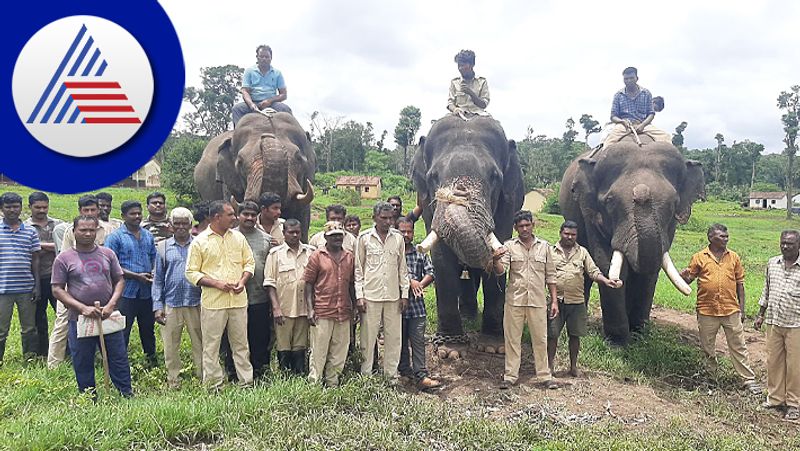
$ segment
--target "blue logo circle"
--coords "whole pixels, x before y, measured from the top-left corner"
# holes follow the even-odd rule
[[[0,33],[8,54],[4,55],[0,72],[2,124],[8,138],[4,158],[0,158],[0,173],[22,184],[42,190],[61,193],[85,192],[111,185],[128,177],[152,158],[171,132],[181,107],[185,78],[183,57],[176,31],[163,8],[154,0],[138,0],[134,2],[33,2],[17,4],[14,20],[8,20]],[[55,22],[71,16],[94,16],[119,26],[133,41],[137,43],[146,56],[145,64],[132,63],[130,53],[119,52],[124,47],[104,30],[78,26],[60,39],[54,39],[52,33],[36,41],[36,34]],[[131,71],[137,71],[140,66],[143,74],[153,74],[146,87],[137,91],[137,77],[131,78]],[[35,58],[35,64],[19,65],[26,69],[14,71],[24,55],[29,62]],[[38,46],[33,58],[25,45],[35,40]],[[60,138],[70,150],[66,152],[58,151]],[[101,140],[108,143],[110,151],[103,153]],[[50,141],[31,135],[38,130],[39,135],[48,135]],[[31,105],[28,109],[18,111],[20,105]],[[21,85],[26,97],[20,100]],[[117,140],[109,139],[109,135],[117,135]]]

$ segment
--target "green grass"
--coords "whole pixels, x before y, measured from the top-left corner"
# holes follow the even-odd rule
[[[541,415],[536,406],[516,405],[516,415],[499,418],[486,399],[505,405],[515,405],[514,396],[497,394],[469,395],[457,401],[414,395],[388,388],[378,380],[346,373],[342,388],[325,390],[301,380],[277,377],[251,389],[227,387],[217,395],[204,390],[185,368],[183,389],[168,391],[164,367],[145,371],[137,332],[132,333],[131,359],[135,398],[128,401],[101,391],[99,404],[77,393],[74,376],[68,364],[50,372],[41,362],[24,362],[20,354],[19,331],[16,318],[12,322],[4,366],[0,367],[0,449],[249,449],[513,450],[528,449],[593,450],[601,449],[664,450],[701,449],[797,449],[800,445],[796,427],[756,420],[757,399],[736,395],[736,376],[726,358],[718,370],[709,369],[699,348],[689,343],[676,328],[653,325],[627,348],[610,347],[602,338],[598,325],[594,323],[584,341],[580,364],[591,371],[603,373],[624,384],[640,384],[653,387],[659,395],[674,400],[709,421],[705,424],[693,423],[695,416],[674,415],[664,426],[634,428],[606,420],[587,425],[561,422]],[[679,231],[672,253],[678,267],[687,263],[690,255],[705,245],[704,228],[712,222],[723,222],[731,229],[731,247],[742,255],[747,273],[748,312],[752,312],[763,282],[762,272],[766,258],[778,253],[777,242],[780,229],[799,226],[799,221],[785,222],[779,212],[747,212],[726,203],[697,204],[690,226]],[[694,299],[680,297],[666,280],[660,280],[655,303],[692,312]],[[52,196],[52,216],[68,218],[76,211],[77,196]],[[555,242],[561,217],[541,214],[537,234]],[[324,207],[331,198],[320,195],[315,201],[311,233],[322,228]],[[128,198],[144,200],[147,190],[111,189],[117,207]],[[429,331],[435,330],[436,315],[433,288],[425,294],[429,312]],[[347,208],[364,219],[364,227],[370,227],[371,205]],[[187,337],[182,349],[184,363],[190,361]],[[564,342],[559,349],[559,362],[567,359]],[[417,224],[417,239],[424,237],[424,226]],[[13,190],[26,196],[31,190],[12,186]],[[412,206],[413,198],[410,194],[403,201]],[[595,292],[591,307],[598,308]],[[98,382],[103,380],[98,364]],[[474,331],[478,323],[468,325]]]

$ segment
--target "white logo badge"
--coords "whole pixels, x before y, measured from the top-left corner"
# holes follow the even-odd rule
[[[17,114],[31,135],[43,145],[59,153],[77,157],[89,157],[103,154],[118,148],[134,136],[144,122],[151,105],[154,87],[152,70],[146,54],[135,38],[123,28],[108,20],[93,16],[71,16],[54,21],[37,32],[25,45],[17,60],[13,74],[12,89]]]

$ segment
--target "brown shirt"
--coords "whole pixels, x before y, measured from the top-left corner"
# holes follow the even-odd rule
[[[505,300],[509,305],[527,307],[547,307],[547,284],[556,283],[556,274],[554,261],[549,242],[534,236],[534,242],[530,249],[526,249],[519,237],[506,241],[505,246],[508,251],[501,260],[508,276]]]
[[[338,321],[346,321],[352,318],[353,303],[350,290],[354,280],[355,260],[353,254],[343,249],[339,263],[328,253],[327,248],[320,248],[314,252],[308,260],[303,279],[314,286],[314,310],[318,318],[334,319]]]
[[[586,249],[576,243],[568,257],[558,242],[552,248],[552,255],[556,270],[557,288],[558,297],[563,299],[563,304],[580,304],[584,303],[584,274],[588,275],[595,282],[602,273],[596,265],[589,253]]]

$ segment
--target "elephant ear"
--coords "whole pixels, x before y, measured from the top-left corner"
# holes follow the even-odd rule
[[[684,224],[687,222],[691,214],[692,204],[698,200],[705,200],[705,185],[704,176],[701,163],[693,160],[686,160],[686,173],[683,184],[679,191],[680,197],[679,205],[677,210],[675,216],[679,223]]]
[[[425,202],[424,206],[425,208],[430,201],[428,194],[427,177],[428,166],[425,156],[426,151],[425,146],[426,138],[424,136],[419,139],[417,150],[413,158],[411,170],[411,175],[412,181],[417,192],[419,201]]]
[[[236,154],[232,148],[232,134],[223,140],[218,149],[218,154],[216,172],[216,181],[225,184],[229,192],[241,199],[242,198],[244,189],[235,165]]]
[[[505,240],[511,238],[511,221],[506,224],[498,220],[504,218],[512,218],[515,212],[521,208],[525,196],[522,171],[519,159],[516,144],[514,140],[508,140],[507,146],[507,154],[508,156],[503,175],[503,184],[495,214],[496,222],[495,233],[500,240]]]

